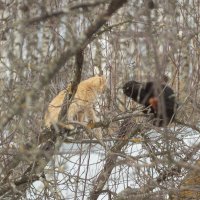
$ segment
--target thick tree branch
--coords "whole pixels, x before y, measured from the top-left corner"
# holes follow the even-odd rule
[[[71,94],[68,95],[66,92],[64,99],[61,109],[61,110],[59,114],[58,121],[65,121],[65,119],[68,107],[72,100],[74,95],[75,95],[77,88],[77,87],[81,80],[81,76],[83,64],[84,58],[84,53],[82,49],[81,49],[76,53],[75,58],[75,64],[74,77],[71,86]],[[68,102],[70,103],[67,103]]]

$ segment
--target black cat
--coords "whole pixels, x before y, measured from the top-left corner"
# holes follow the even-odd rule
[[[153,113],[153,124],[156,126],[161,127],[166,126],[171,122],[173,121],[177,107],[177,105],[174,92],[172,88],[171,88],[165,84],[158,85],[157,86],[155,82],[151,82],[141,83],[134,81],[130,81],[126,83],[125,83],[123,87],[123,91],[125,95],[131,98],[138,103],[144,105],[146,109],[145,108],[144,113]]]

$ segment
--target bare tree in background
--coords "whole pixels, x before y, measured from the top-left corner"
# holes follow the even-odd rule
[[[181,0],[145,0],[87,0],[81,1],[62,0],[40,1],[26,0],[0,0],[0,44],[0,135],[1,139],[0,152],[0,171],[1,175],[0,188],[0,199],[84,199],[99,200],[108,199],[121,200],[170,199],[175,200],[200,199],[199,154],[200,146],[199,129],[200,109],[199,101],[200,53],[199,44],[200,4],[198,0],[187,1]],[[101,73],[107,78],[107,90],[99,100],[95,108],[99,121],[90,127],[80,123],[76,123],[74,131],[64,130],[58,126],[55,130],[44,128],[44,114],[50,101],[60,91],[66,88],[68,84],[72,82],[72,94],[76,92],[77,85],[80,81]],[[164,75],[169,77],[168,85],[174,89],[179,106],[176,116],[176,121],[165,128],[154,127],[141,112],[142,108],[124,96],[121,89],[124,83],[129,80],[136,80],[142,82],[153,80],[160,84]],[[103,144],[99,140],[87,136],[100,130],[103,135]],[[62,121],[67,110],[67,105],[63,105],[59,118]],[[117,138],[117,134],[124,134],[129,138],[122,140]],[[65,95],[65,100],[73,101],[73,95]]]

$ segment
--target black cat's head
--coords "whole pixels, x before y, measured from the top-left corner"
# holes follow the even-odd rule
[[[123,87],[123,93],[127,96],[131,98],[136,100],[138,95],[138,92],[141,86],[141,83],[139,83],[135,81],[129,81],[125,83]]]

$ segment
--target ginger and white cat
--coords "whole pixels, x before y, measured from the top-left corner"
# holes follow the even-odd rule
[[[95,122],[97,119],[93,106],[95,102],[97,99],[97,95],[102,93],[104,90],[106,86],[106,79],[102,76],[95,76],[83,81],[79,84],[73,100],[68,109],[68,121],[72,121],[76,119],[77,121],[82,122],[85,120],[89,122],[90,121]],[[45,114],[45,119],[44,117],[46,127],[50,127],[52,124],[57,123],[60,110],[64,100],[65,94],[68,90],[62,90],[50,103],[47,111]]]

